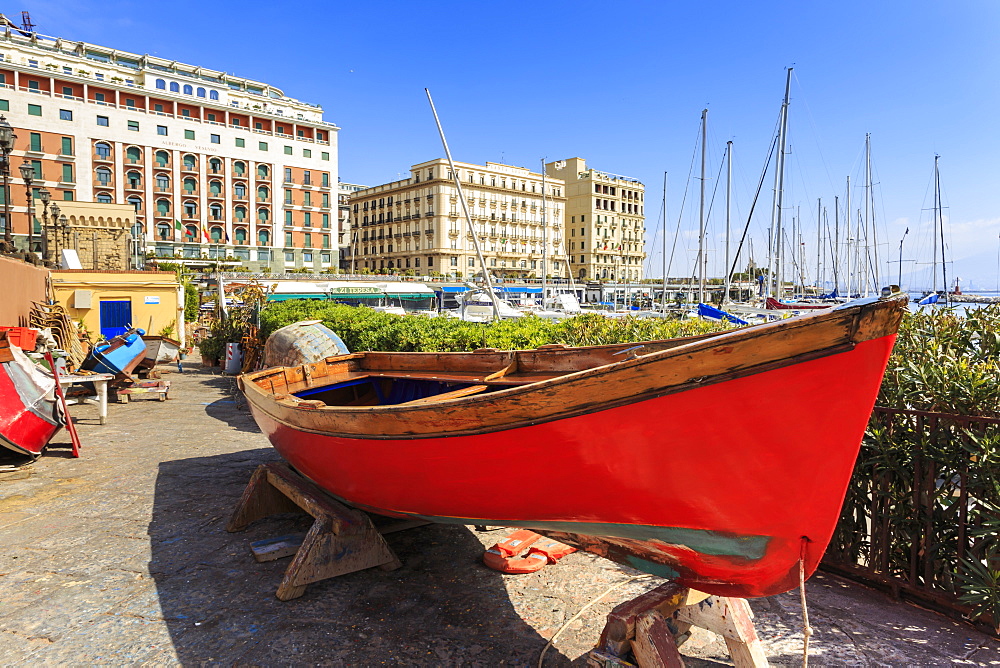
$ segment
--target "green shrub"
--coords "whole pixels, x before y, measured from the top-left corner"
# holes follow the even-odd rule
[[[261,312],[261,337],[265,338],[276,329],[301,320],[319,319],[342,338],[350,350],[443,352],[468,351],[486,347],[507,350],[535,348],[543,344],[558,343],[575,346],[605,344],[673,338],[723,330],[726,326],[695,319],[687,320],[646,319],[630,316],[611,318],[595,314],[582,314],[559,322],[531,316],[489,323],[471,323],[451,318],[415,315],[399,316],[361,307],[354,307],[314,300],[291,300],[270,305]]]

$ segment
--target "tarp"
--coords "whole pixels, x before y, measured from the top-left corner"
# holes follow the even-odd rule
[[[928,305],[935,304],[940,300],[940,295],[936,293],[932,293],[919,301],[917,305]]]
[[[722,310],[712,306],[703,303],[699,303],[698,308],[698,316],[731,322],[735,324],[748,325],[749,323]]]

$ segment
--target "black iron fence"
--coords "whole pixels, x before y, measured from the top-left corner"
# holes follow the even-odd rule
[[[996,634],[1000,620],[1000,419],[875,407],[844,504],[841,518],[823,562],[824,568],[945,613],[971,620]]]

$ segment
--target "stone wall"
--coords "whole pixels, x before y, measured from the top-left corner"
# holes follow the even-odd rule
[[[68,248],[76,250],[83,270],[122,271],[130,269],[130,231],[134,221],[135,212],[132,206],[128,205],[65,201],[58,203],[60,210],[59,221],[54,221],[49,216],[46,237],[51,258],[59,264],[61,260],[61,251]],[[37,204],[38,219],[42,220],[42,206]]]

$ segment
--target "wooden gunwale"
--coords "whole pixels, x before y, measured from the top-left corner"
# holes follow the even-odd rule
[[[299,399],[289,394],[307,388],[300,367],[272,369],[240,378],[251,404],[281,424],[306,432],[362,439],[423,438],[495,432],[598,411],[849,351],[857,343],[894,332],[903,309],[887,300],[834,310],[815,312],[790,320],[703,337],[628,360],[615,361],[492,391],[439,401],[378,406],[298,406]],[[312,366],[312,388],[324,385],[319,378],[336,376],[336,381],[365,376],[449,378],[449,367],[463,367],[475,360],[478,373],[455,377],[456,382],[510,385],[532,367],[531,360],[553,354],[578,363],[581,357],[604,361],[610,350],[625,349],[636,344],[618,346],[536,351],[457,353],[365,353],[328,359]],[[518,372],[486,382],[488,367],[493,373],[518,361]],[[385,368],[395,360],[395,371]]]

